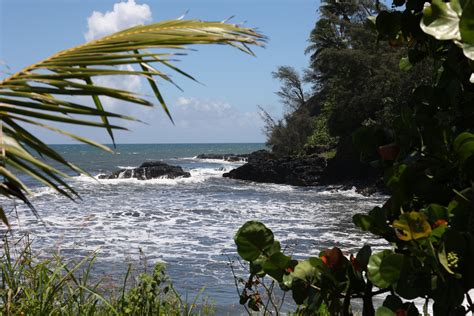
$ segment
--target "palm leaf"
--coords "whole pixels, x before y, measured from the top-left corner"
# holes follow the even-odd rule
[[[172,20],[146,25],[136,26],[59,52],[48,58],[29,66],[18,72],[0,81],[0,173],[4,181],[0,194],[28,201],[24,195],[30,191],[18,175],[23,173],[52,188],[63,195],[72,198],[78,194],[62,179],[67,175],[50,165],[51,160],[65,167],[72,173],[86,174],[86,172],[68,161],[30,132],[23,124],[38,126],[68,136],[74,140],[106,150],[108,147],[53,126],[57,122],[73,125],[91,126],[105,129],[115,145],[113,130],[125,129],[118,125],[110,123],[110,119],[121,120],[135,120],[130,117],[107,111],[101,101],[104,96],[119,100],[146,106],[154,106],[153,102],[131,91],[98,85],[94,78],[103,76],[134,75],[145,78],[160,105],[172,121],[172,116],[154,78],[159,78],[178,87],[167,73],[157,68],[159,66],[166,70],[170,70],[190,79],[195,80],[191,75],[173,65],[175,58],[186,55],[183,51],[189,51],[188,45],[201,44],[220,44],[232,46],[252,55],[249,45],[263,45],[264,37],[251,29],[221,22],[207,22],[196,20]],[[72,101],[71,97],[89,96],[92,104]],[[0,220],[7,224],[5,214],[0,208]],[[138,69],[121,69],[122,65],[135,65]]]

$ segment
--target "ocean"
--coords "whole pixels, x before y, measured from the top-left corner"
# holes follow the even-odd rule
[[[131,144],[117,146],[115,155],[83,145],[52,145],[57,151],[95,177],[74,176],[68,180],[79,193],[82,199],[73,202],[45,187],[34,185],[31,200],[41,216],[41,221],[37,220],[25,206],[18,203],[15,211],[19,217],[12,222],[14,236],[29,233],[33,241],[33,249],[46,253],[55,252],[66,258],[80,258],[98,250],[96,273],[122,279],[130,262],[135,266],[149,267],[158,262],[164,262],[177,290],[192,300],[205,287],[204,293],[221,311],[246,312],[238,306],[238,298],[228,260],[235,258],[236,252],[233,237],[238,228],[248,220],[259,220],[271,228],[282,245],[288,247],[294,257],[317,256],[321,250],[338,245],[347,255],[365,243],[378,248],[386,246],[385,241],[376,239],[356,228],[351,219],[354,214],[367,211],[383,202],[385,197],[377,195],[365,197],[352,190],[338,191],[329,187],[305,187],[247,182],[221,177],[225,173],[243,163],[196,159],[197,155],[204,153],[247,153],[264,148],[263,144]],[[191,173],[191,178],[171,179],[158,179],[143,181],[132,179],[98,180],[96,176],[122,168],[135,167],[148,160],[160,160],[173,165],[178,165]],[[3,201],[4,209],[13,210],[11,202]]]

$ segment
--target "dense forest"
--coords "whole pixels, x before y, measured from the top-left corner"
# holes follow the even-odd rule
[[[393,123],[401,108],[412,101],[407,97],[415,87],[431,83],[431,63],[428,59],[414,65],[399,64],[401,57],[407,54],[407,47],[403,42],[391,41],[389,46],[379,42],[372,17],[385,8],[376,1],[351,2],[327,1],[319,9],[320,16],[309,36],[309,45],[305,52],[310,58],[310,64],[301,74],[291,66],[281,66],[273,73],[273,77],[281,82],[281,87],[277,94],[286,110],[283,118],[279,120],[274,119],[262,108],[262,116],[266,124],[267,143],[275,154],[282,156],[289,155],[306,155],[319,154],[329,158],[335,157],[332,163],[334,168],[343,169],[347,177],[362,176],[367,172],[360,160],[367,162],[377,157],[362,155],[355,147],[352,140],[355,132],[361,127],[366,127],[377,135],[379,143],[389,143],[394,140]]]

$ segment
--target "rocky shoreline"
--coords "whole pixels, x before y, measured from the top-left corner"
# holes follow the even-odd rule
[[[259,150],[248,155],[246,164],[223,174],[223,177],[264,183],[268,183],[285,184],[299,186],[310,186],[329,185],[342,190],[351,189],[355,187],[357,192],[364,195],[369,195],[379,192],[384,192],[384,188],[379,176],[376,171],[358,162],[345,162],[338,159],[327,159],[317,154],[309,156],[297,156],[277,157],[273,154],[265,150]]]
[[[227,178],[264,183],[284,184],[296,186],[331,186],[336,190],[347,190],[355,187],[357,192],[367,196],[378,192],[385,193],[385,189],[381,180],[380,175],[371,168],[357,161],[352,161],[336,157],[329,159],[317,153],[305,156],[292,156],[278,157],[266,150],[260,150],[249,154],[201,154],[195,157],[199,159],[215,159],[233,162],[247,162],[241,166],[223,174],[223,177]],[[119,169],[109,174],[99,175],[98,179],[123,179],[134,178],[140,180],[146,180],[160,178],[188,178],[192,175],[178,166],[169,165],[161,161],[146,161],[137,168],[125,169]]]
[[[223,177],[267,183],[286,184],[300,186],[310,186],[319,185],[321,176],[326,164],[326,159],[317,156],[304,158],[294,157],[285,157],[277,158],[271,153],[265,150],[262,150],[251,153],[248,157],[248,162],[244,165],[229,172],[223,174]]]

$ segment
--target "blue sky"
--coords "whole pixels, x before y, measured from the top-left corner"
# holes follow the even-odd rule
[[[319,1],[297,0],[127,0],[0,0],[0,60],[10,68],[0,65],[0,77],[6,76],[5,72],[15,72],[60,50],[83,43],[88,39],[134,24],[177,18],[187,11],[186,17],[220,21],[233,15],[232,21],[236,23],[245,22],[245,26],[254,27],[269,38],[266,48],[254,48],[257,58],[249,56],[229,47],[217,46],[197,46],[198,51],[182,58],[179,66],[196,77],[203,85],[197,84],[185,78],[174,78],[185,92],[163,83],[161,87],[177,125],[172,125],[160,109],[149,109],[105,101],[108,107],[144,120],[147,124],[130,123],[126,125],[133,132],[117,132],[116,137],[117,143],[185,143],[208,142],[263,142],[265,138],[261,130],[263,124],[259,118],[257,105],[261,105],[276,117],[280,117],[283,109],[274,93],[279,85],[270,75],[279,65],[290,65],[300,70],[307,66],[308,58],[304,53],[309,33],[315,23]],[[134,89],[144,94],[148,93],[144,83],[134,78],[124,78],[119,81],[105,78],[103,83]],[[110,143],[105,131],[96,129],[76,128],[74,132],[101,142]],[[72,141],[51,133],[32,129],[48,143],[67,143]]]

